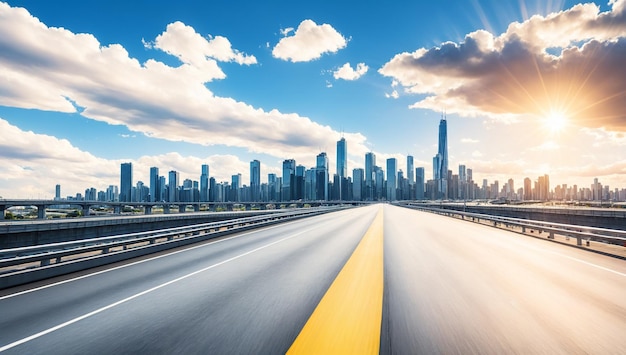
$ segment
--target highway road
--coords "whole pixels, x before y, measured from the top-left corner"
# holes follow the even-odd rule
[[[477,224],[388,205],[376,205],[331,213],[227,237],[219,240],[70,277],[33,288],[3,290],[0,297],[0,352],[19,354],[179,353],[188,354],[379,353],[388,354],[479,353],[626,354],[626,261],[613,258]]]

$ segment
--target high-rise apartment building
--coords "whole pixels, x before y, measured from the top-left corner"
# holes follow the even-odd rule
[[[132,189],[133,185],[132,180],[132,163],[121,163],[120,187],[119,200],[121,202],[132,202]]]

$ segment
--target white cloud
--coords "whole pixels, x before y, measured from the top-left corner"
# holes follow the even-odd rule
[[[297,114],[257,108],[231,98],[216,96],[204,85],[208,82],[226,77],[217,62],[230,61],[246,65],[256,62],[255,58],[233,49],[225,37],[204,38],[192,28],[180,22],[170,24],[151,46],[179,58],[183,63],[175,68],[151,59],[142,64],[134,58],[120,45],[102,46],[96,38],[89,34],[75,34],[65,29],[48,27],[24,10],[0,2],[0,105],[63,112],[76,112],[75,105],[84,109],[81,113],[84,117],[118,125],[125,125],[132,131],[156,138],[206,145],[220,144],[247,148],[251,152],[266,153],[283,159],[286,151],[295,159],[306,159],[319,147],[334,147],[341,134],[330,127],[322,125]],[[317,33],[332,42],[334,30],[328,24],[307,29],[306,20],[299,28],[301,36],[288,37],[306,43],[307,34]],[[358,133],[351,133],[350,145],[356,150],[365,151],[365,137]]]
[[[480,141],[475,139],[469,138],[462,138],[461,141],[461,143],[474,144],[479,142]]]
[[[466,116],[485,116],[498,119],[534,118],[547,116],[550,112],[559,111],[581,126],[626,131],[626,122],[623,113],[626,109],[626,82],[620,78],[626,77],[626,68],[623,64],[626,52],[626,8],[624,0],[611,2],[612,10],[602,13],[596,4],[575,5],[570,9],[545,16],[536,15],[521,23],[512,23],[504,33],[498,36],[482,30],[468,34],[462,43],[447,42],[438,47],[397,54],[378,71],[383,75],[389,76],[405,87],[407,92],[426,96],[409,107],[439,110],[444,107],[450,112]],[[562,49],[557,57],[547,52],[552,48]]]
[[[333,73],[334,78],[337,79],[349,80],[350,81],[359,79],[362,76],[368,71],[369,67],[363,63],[358,63],[355,69],[352,68],[349,62],[347,62],[341,67],[335,71]]]
[[[547,141],[538,146],[530,149],[532,151],[552,151],[557,150],[561,147],[558,144],[553,141]]]
[[[390,93],[385,93],[385,97],[388,98],[398,99],[399,98],[399,94],[397,90],[394,90]]]
[[[318,25],[313,21],[308,19],[301,22],[293,36],[286,36],[294,29],[287,29],[280,32],[285,36],[277,44],[272,51],[272,55],[277,58],[294,62],[305,62],[320,58],[324,53],[334,53],[347,46],[347,40],[329,24]]]
[[[82,151],[66,140],[47,135],[24,131],[0,118],[0,195],[4,198],[53,198],[56,183],[61,185],[63,197],[83,193],[85,189],[93,187],[103,192],[108,185],[119,185],[120,163],[131,162],[133,166],[133,184],[140,180],[149,185],[149,168],[155,166],[160,168],[160,175],[167,176],[168,171],[175,170],[180,173],[181,180],[186,179],[199,180],[201,164],[210,164],[210,175],[218,181],[231,181],[231,174],[242,173],[243,182],[249,181],[249,164],[232,155],[214,155],[206,157],[183,156],[178,153],[171,153],[154,156],[143,156],[134,160],[127,159],[107,160]],[[271,172],[278,169],[262,165],[263,172]]]

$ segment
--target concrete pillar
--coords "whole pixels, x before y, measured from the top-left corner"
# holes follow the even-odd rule
[[[82,212],[83,216],[89,216],[90,214],[90,205],[83,205],[81,206],[82,208]]]
[[[38,213],[38,219],[45,219],[46,217],[46,209],[45,205],[37,205]]]
[[[163,204],[163,208],[164,214],[169,214],[170,212],[170,205],[168,204],[164,205]]]
[[[251,211],[252,209],[252,204],[245,204],[245,210],[247,211]]]
[[[186,206],[188,205],[184,204],[180,204],[182,205],[178,205],[179,209],[179,213],[184,213],[186,209]]]
[[[200,205],[201,204],[197,203],[193,205],[194,208],[194,212],[199,212],[200,210]]]
[[[0,206],[0,215],[1,219],[4,219],[5,218],[5,214],[6,206]]]
[[[114,214],[120,214],[121,212],[121,207],[120,205],[116,205],[115,207],[114,205]]]
[[[144,206],[144,214],[147,215],[153,214],[152,213],[152,206],[148,205]]]

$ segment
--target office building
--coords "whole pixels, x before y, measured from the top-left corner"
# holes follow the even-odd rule
[[[294,159],[288,159],[283,161],[282,172],[282,201],[291,201],[294,195],[293,190],[295,177],[295,173],[296,163]]]
[[[132,180],[132,163],[121,163],[121,170],[120,185],[119,202],[132,202],[132,189],[133,185]]]
[[[259,160],[254,160],[250,162],[250,201],[261,201],[261,183],[260,179],[261,173],[261,164]]]
[[[200,201],[204,202],[209,201],[209,191],[210,187],[209,180],[210,176],[209,175],[209,165],[204,163],[201,167],[200,186]]]
[[[437,199],[448,199],[448,160],[447,137],[447,122],[445,116],[442,116],[439,125],[438,147],[438,151],[436,155],[433,159],[433,178],[436,182],[437,186]]]
[[[392,201],[397,200],[396,196],[397,182],[397,160],[394,158],[390,158],[386,160],[387,176],[387,181],[386,196],[387,200]]]
[[[376,157],[373,151],[365,154],[365,200],[375,200],[375,181],[376,183],[375,175]]]

